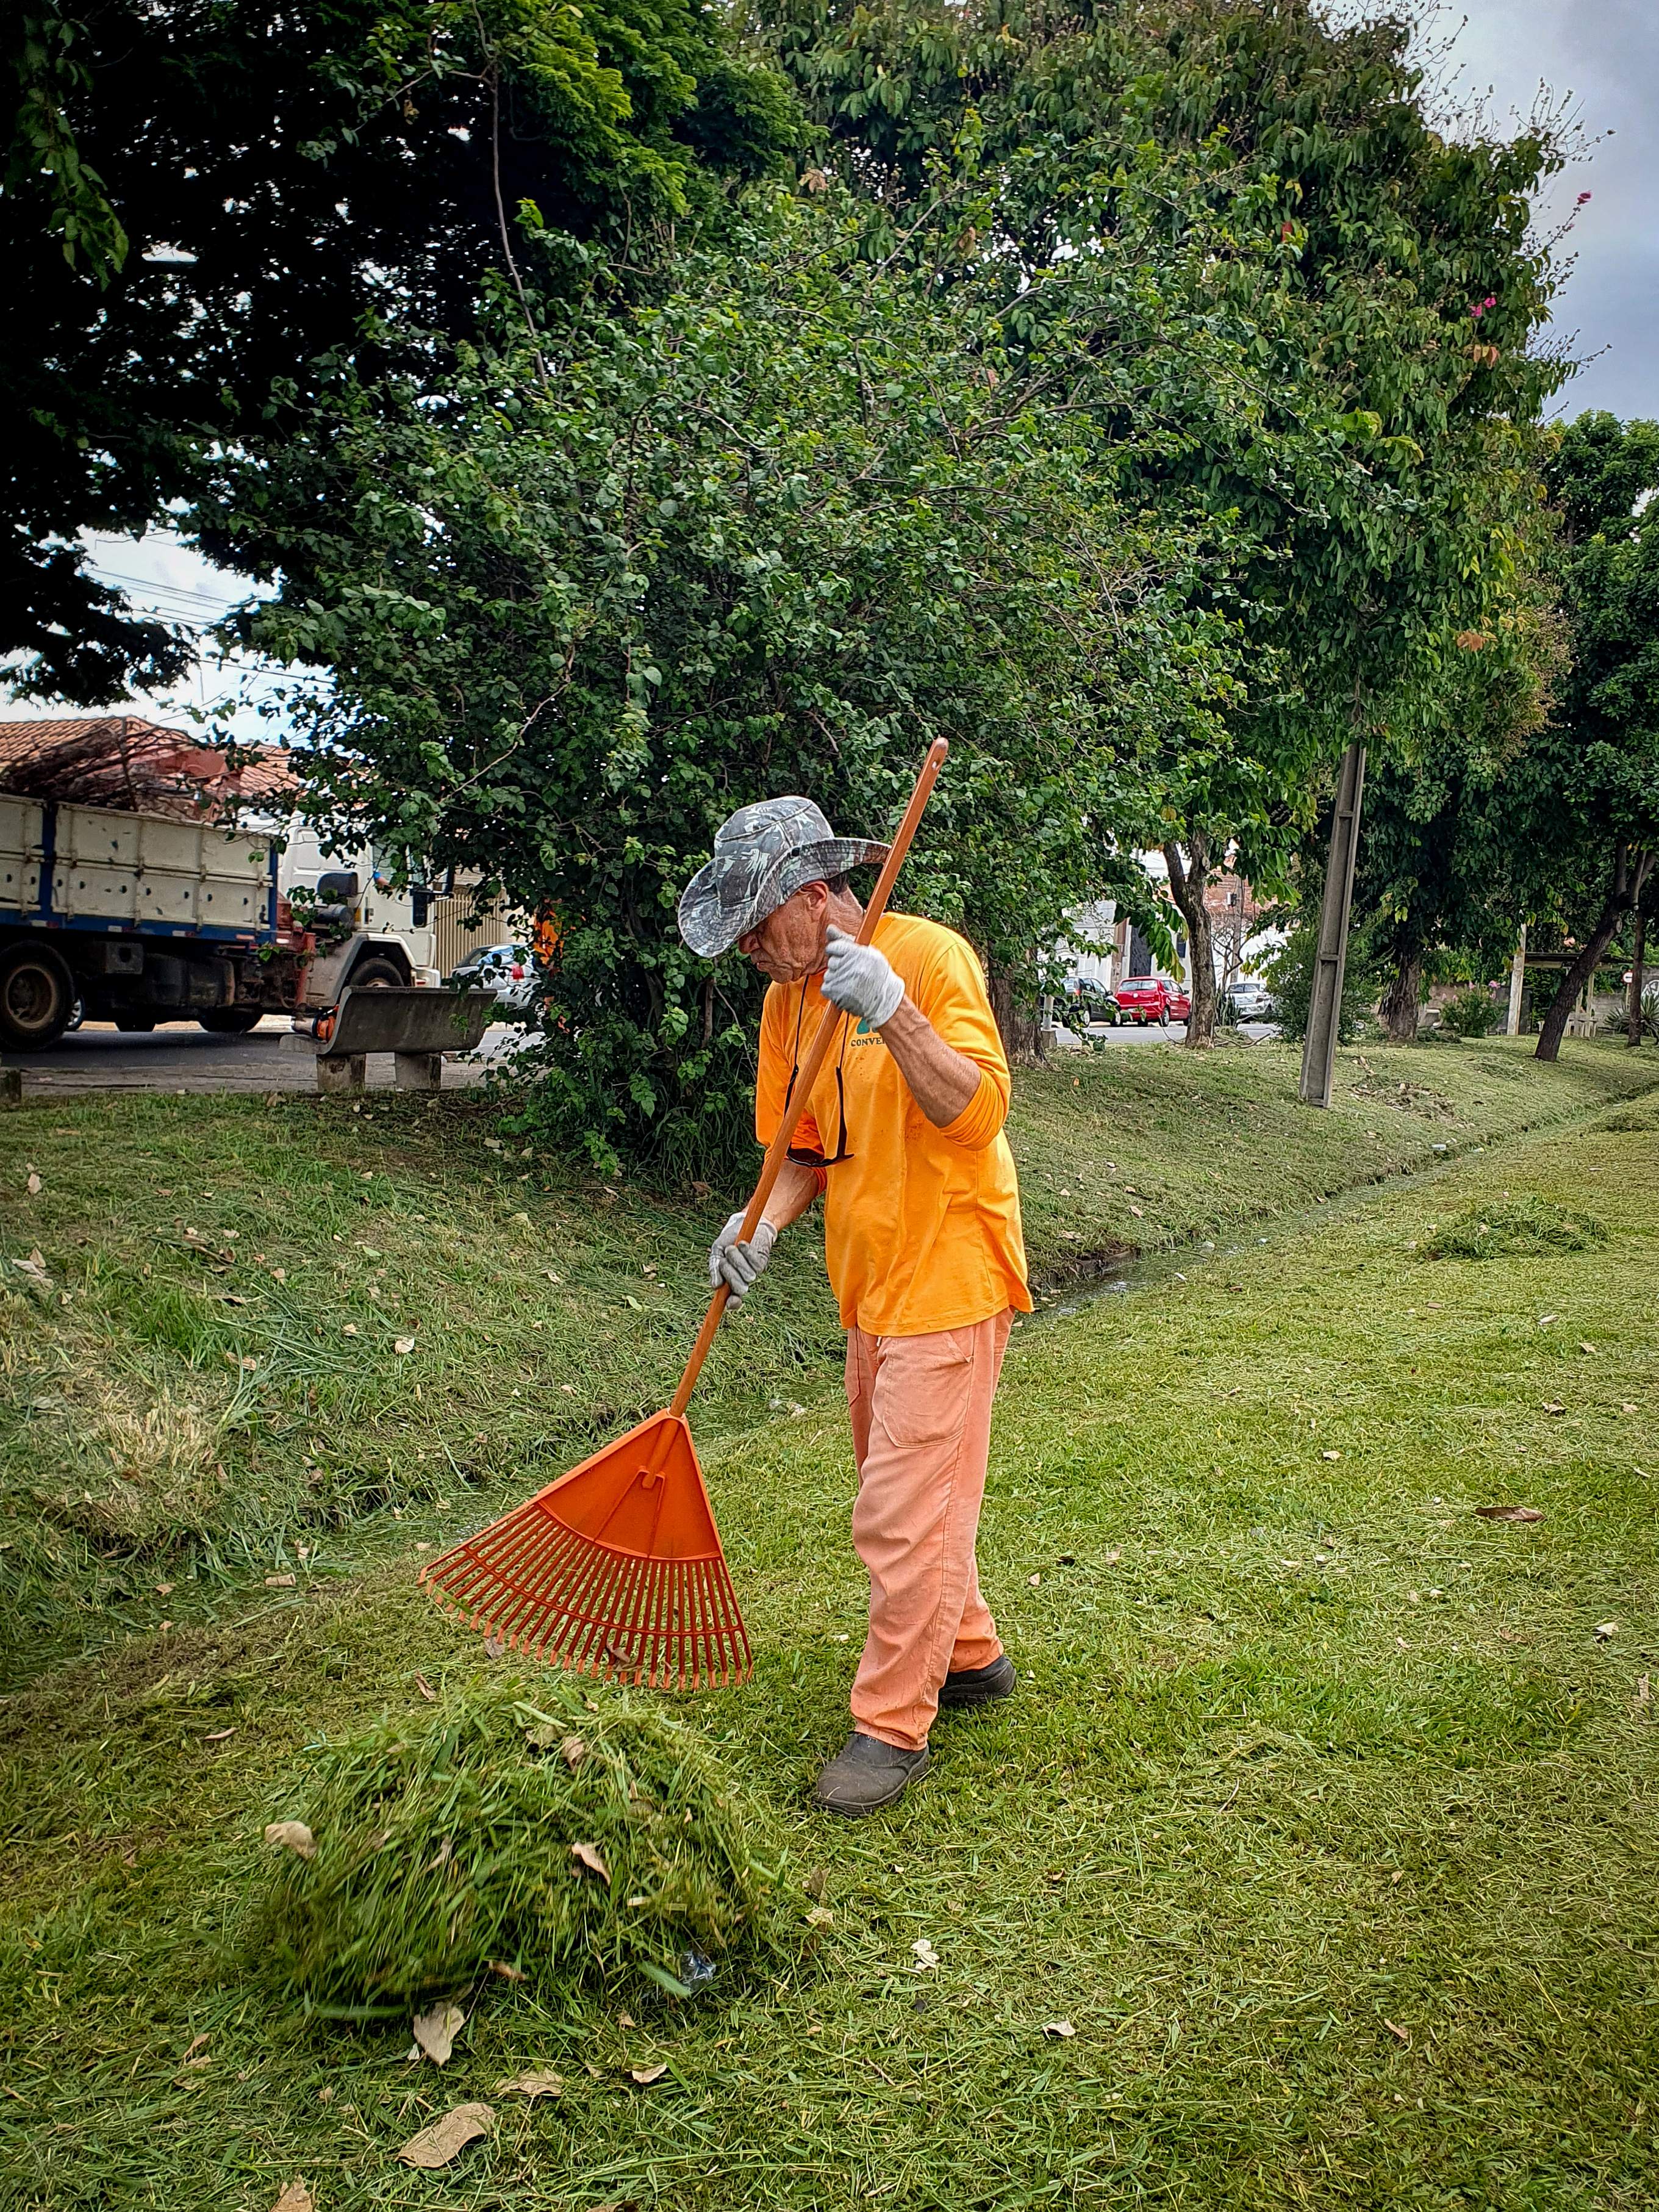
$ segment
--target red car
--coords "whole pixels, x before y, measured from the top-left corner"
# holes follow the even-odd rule
[[[1191,1014],[1189,994],[1156,976],[1127,978],[1114,994],[1121,1018],[1131,1019],[1143,1027],[1154,1019],[1165,1027],[1172,1019],[1185,1022]]]

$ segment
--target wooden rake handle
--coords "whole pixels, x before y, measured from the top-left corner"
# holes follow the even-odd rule
[[[768,1148],[755,1189],[743,1218],[740,1242],[752,1237],[776,1182],[798,1125],[830,1050],[835,1027],[842,1018],[838,1009],[826,1005],[805,1060],[801,1062],[789,1109]],[[948,741],[939,738],[931,745],[864,915],[856,940],[860,945],[871,942],[949,750]],[[731,1294],[724,1281],[716,1287],[669,1411],[673,1418],[683,1416]]]

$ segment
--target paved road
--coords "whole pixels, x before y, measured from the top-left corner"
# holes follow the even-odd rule
[[[309,1040],[295,1036],[286,1018],[270,1017],[242,1038],[216,1036],[191,1024],[165,1026],[148,1034],[119,1032],[110,1024],[89,1023],[45,1054],[6,1055],[6,1064],[22,1068],[24,1097],[60,1095],[106,1090],[191,1092],[311,1090],[315,1088],[314,1056]],[[477,1056],[448,1060],[444,1076],[447,1085],[474,1085],[484,1079],[492,1065],[510,1055],[523,1033],[516,1026],[497,1025],[487,1031]],[[1095,1026],[1088,1032],[1091,1042],[1111,1046],[1182,1042],[1185,1024]],[[392,1055],[369,1055],[366,1080],[373,1089],[392,1087]],[[1252,1043],[1278,1035],[1273,1024],[1249,1024],[1236,1033]]]
[[[1091,1044],[1117,1045],[1182,1042],[1186,1036],[1186,1024],[1173,1021],[1167,1029],[1153,1024],[1143,1028],[1136,1024],[1091,1024],[1085,1033]],[[1252,1044],[1276,1037],[1279,1033],[1278,1024],[1270,1023],[1245,1023],[1224,1034],[1231,1035]]]
[[[295,1036],[287,1018],[270,1017],[245,1036],[231,1038],[209,1034],[191,1024],[165,1026],[149,1033],[122,1033],[108,1024],[89,1023],[46,1053],[6,1055],[6,1064],[22,1069],[24,1097],[108,1090],[191,1092],[315,1090],[314,1052],[309,1039]],[[459,1085],[483,1081],[493,1062],[511,1050],[522,1033],[515,1027],[499,1025],[487,1031],[477,1055],[446,1063],[445,1085]],[[392,1088],[394,1073],[392,1054],[369,1055],[366,1079],[372,1088]]]

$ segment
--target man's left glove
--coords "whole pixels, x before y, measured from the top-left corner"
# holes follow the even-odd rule
[[[769,1262],[777,1233],[771,1224],[762,1220],[750,1241],[739,1241],[744,1215],[740,1212],[732,1214],[717,1237],[709,1253],[709,1276],[711,1290],[725,1281],[734,1302],[742,1300]]]
[[[897,1011],[905,995],[905,986],[887,959],[874,945],[860,945],[854,938],[831,926],[828,932],[828,958],[822,987],[823,996],[842,1011],[857,1016],[872,1030],[879,1030]]]

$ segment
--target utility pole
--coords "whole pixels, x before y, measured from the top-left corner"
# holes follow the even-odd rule
[[[1521,1023],[1525,972],[1527,928],[1523,922],[1512,960],[1510,979],[1506,1035],[1517,1037],[1521,1033]]]
[[[1322,909],[1300,1085],[1301,1101],[1322,1109],[1329,1107],[1332,1094],[1365,765],[1364,744],[1356,740],[1346,748],[1341,764]]]

